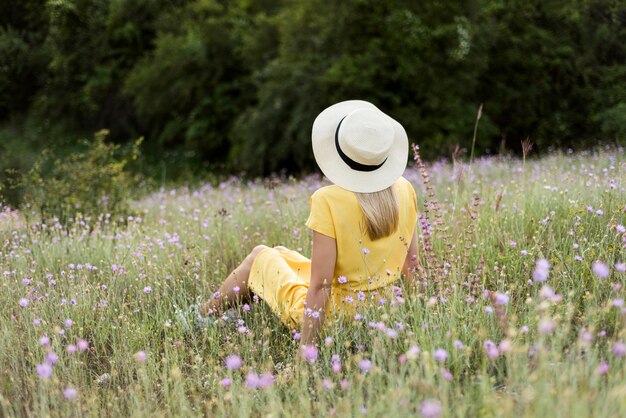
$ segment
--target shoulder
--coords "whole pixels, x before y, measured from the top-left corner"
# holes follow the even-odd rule
[[[396,182],[394,186],[396,190],[400,192],[401,193],[406,193],[410,195],[415,196],[416,195],[415,190],[412,183],[405,178],[404,177],[400,177]]]
[[[321,188],[317,190],[313,193],[311,197],[311,201],[319,200],[330,201],[339,201],[347,199],[355,195],[354,193],[340,187],[336,185],[330,185]]]

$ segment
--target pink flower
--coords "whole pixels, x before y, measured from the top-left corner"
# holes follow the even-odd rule
[[[301,348],[301,354],[304,359],[308,362],[312,364],[313,362],[314,364],[318,357],[318,352],[317,348],[313,345],[306,345]]]
[[[240,356],[235,354],[228,356],[225,360],[225,367],[230,370],[236,370],[240,368],[243,364],[243,362]]]
[[[227,388],[232,385],[232,380],[229,378],[223,378],[220,383],[222,387]]]
[[[427,399],[422,401],[419,408],[421,415],[425,418],[436,418],[440,417],[443,411],[441,403],[437,400],[431,399]]]
[[[79,339],[77,343],[77,347],[79,351],[84,351],[88,349],[89,348],[89,344],[86,340],[82,339]]]
[[[24,298],[20,298],[18,304],[22,307],[27,307],[29,303],[28,299]]]
[[[68,354],[72,354],[76,352],[77,351],[77,347],[74,345],[72,344],[70,344],[66,346],[66,350]]]
[[[493,341],[487,339],[484,343],[484,348],[486,352],[488,358],[492,360],[496,359],[499,355],[499,351],[496,345]]]
[[[618,341],[614,343],[612,350],[613,355],[616,357],[624,357],[626,354],[626,344],[620,341]]]
[[[45,346],[51,345],[50,344],[50,338],[46,336],[41,336],[39,340],[40,345]]]
[[[600,375],[605,375],[608,373],[609,369],[609,365],[606,361],[602,360],[599,364],[597,369],[597,373]]]
[[[552,319],[548,318],[544,318],[539,321],[538,328],[539,333],[543,335],[548,335],[552,333],[555,329],[556,328],[556,324]]]
[[[138,362],[142,363],[146,361],[147,359],[147,354],[143,351],[139,351],[134,354],[134,359]]]

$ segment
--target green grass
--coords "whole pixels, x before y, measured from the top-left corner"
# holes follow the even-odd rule
[[[400,283],[404,298],[362,309],[363,319],[333,325],[314,365],[301,361],[292,331],[282,326],[263,303],[251,303],[251,311],[240,313],[246,330],[219,326],[197,335],[186,335],[174,318],[175,305],[184,307],[216,290],[219,283],[256,244],[284,245],[310,255],[310,235],[304,226],[310,194],[320,185],[319,179],[285,180],[274,189],[261,182],[246,184],[235,177],[217,187],[163,190],[134,203],[137,215],[130,219],[79,219],[64,226],[50,222],[26,225],[19,214],[0,214],[0,415],[7,416],[398,416],[419,416],[423,400],[440,401],[443,416],[534,417],[613,417],[626,415],[626,370],[624,358],[613,355],[614,344],[626,341],[624,312],[612,302],[623,298],[626,275],[613,265],[626,262],[625,237],[617,229],[626,223],[626,160],[623,149],[583,154],[556,154],[524,163],[510,159],[478,159],[471,166],[436,164],[428,167],[444,223],[433,227],[434,252],[420,254],[430,269],[416,289]],[[531,280],[537,258],[549,259],[551,266],[547,284],[560,298],[544,298],[544,285]],[[267,388],[247,388],[247,373],[271,373],[276,381]],[[35,370],[49,351],[59,355],[49,380],[40,378]],[[414,183],[422,204],[427,192],[415,167],[405,174]],[[223,360],[230,354],[240,354],[245,365],[240,370],[227,371]],[[484,349],[486,340],[511,346],[491,360]],[[591,270],[595,260],[610,265],[610,277],[601,280]],[[511,298],[506,306],[494,306],[486,291],[505,293]],[[83,338],[89,342],[90,349],[69,354],[65,348]],[[543,334],[538,331],[539,321],[553,321],[554,330]],[[63,396],[66,387],[76,387],[79,397],[69,401]],[[331,355],[341,357],[341,372],[332,371]],[[358,367],[361,359],[370,359],[373,367],[365,373]],[[436,361],[434,351],[441,348],[449,354],[444,362]],[[139,363],[133,354],[146,351],[148,360]],[[51,338],[49,347],[39,345],[42,335]],[[607,374],[597,371],[602,361],[608,364]],[[222,379],[232,378],[232,386],[222,387]],[[478,206],[472,206],[472,195],[480,197]],[[29,301],[26,307],[19,306],[21,297]]]

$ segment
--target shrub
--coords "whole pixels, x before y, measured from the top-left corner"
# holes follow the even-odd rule
[[[93,217],[106,213],[112,216],[125,214],[129,212],[128,200],[130,192],[139,180],[139,176],[131,174],[127,167],[129,162],[136,159],[139,154],[139,147],[144,138],[139,138],[129,149],[121,150],[119,145],[105,142],[108,131],[103,129],[95,134],[92,141],[84,141],[85,152],[73,152],[63,157],[55,156],[49,149],[43,152],[30,170],[19,177],[17,184],[23,191],[23,207],[31,210],[23,212],[38,213],[43,221],[52,217],[57,217],[61,223],[79,214]]]

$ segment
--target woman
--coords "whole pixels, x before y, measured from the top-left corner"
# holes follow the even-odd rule
[[[324,110],[314,121],[312,133],[312,142],[315,158],[321,170],[334,184],[319,189],[311,197],[311,211],[306,224],[313,232],[312,260],[284,247],[257,246],[225,281],[215,296],[200,307],[200,315],[215,315],[254,293],[264,300],[288,327],[301,327],[301,344],[314,344],[323,327],[343,317],[351,317],[367,300],[393,297],[392,284],[403,272],[410,280],[418,265],[416,235],[417,209],[415,192],[411,184],[402,177],[408,157],[408,138],[402,126],[367,101],[351,100],[335,104]]]

